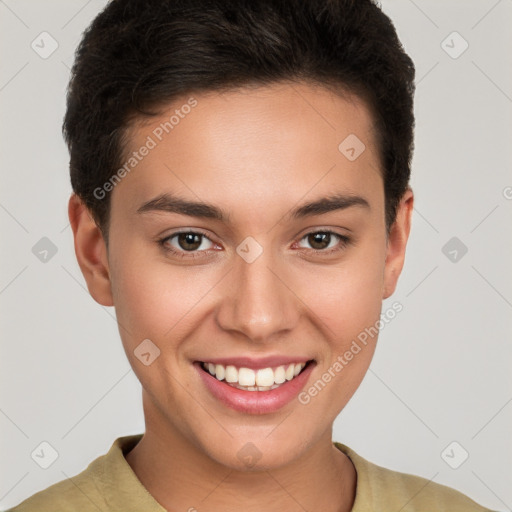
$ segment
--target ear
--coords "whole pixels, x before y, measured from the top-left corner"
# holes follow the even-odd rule
[[[414,196],[412,190],[408,188],[401,200],[397,208],[397,213],[395,221],[392,226],[388,237],[385,267],[384,274],[383,299],[386,299],[394,293],[398,279],[403,267],[407,242],[409,237],[414,200]]]
[[[68,208],[68,214],[74,237],[75,252],[78,263],[86,281],[89,292],[96,302],[105,306],[113,306],[107,248],[100,229],[90,214],[88,209],[79,197],[73,193],[69,199]]]

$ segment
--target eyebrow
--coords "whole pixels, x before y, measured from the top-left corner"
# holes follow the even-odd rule
[[[141,214],[149,212],[162,212],[175,213],[192,217],[213,219],[218,220],[224,223],[229,223],[230,216],[219,207],[203,202],[194,202],[169,193],[164,193],[144,203],[137,209],[137,213]],[[360,196],[349,194],[335,194],[300,205],[289,212],[284,216],[295,219],[299,219],[328,213],[333,211],[346,209],[350,207],[357,206],[370,209],[369,202],[364,198]]]

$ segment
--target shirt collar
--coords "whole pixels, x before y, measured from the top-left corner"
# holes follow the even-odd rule
[[[138,512],[142,509],[146,512],[166,512],[166,510],[162,507],[142,484],[124,457],[141,439],[144,434],[137,434],[117,438],[112,445],[108,453],[98,459],[91,464],[96,485],[99,487],[109,507],[113,510],[123,510],[123,512]],[[360,512],[367,510],[366,506],[371,500],[368,494],[372,487],[367,483],[368,476],[364,470],[365,460],[344,444],[333,442],[334,446],[348,456],[354,465],[357,475],[356,493],[352,512]]]

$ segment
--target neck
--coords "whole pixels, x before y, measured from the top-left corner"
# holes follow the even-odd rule
[[[350,512],[354,501],[356,485],[356,471],[350,459],[333,445],[330,430],[297,458],[285,465],[271,469],[239,471],[218,463],[196,445],[166,424],[164,429],[146,416],[146,432],[136,447],[125,456],[128,463],[141,482],[158,503],[168,511],[181,511],[237,512],[241,510],[252,512],[264,510],[271,512],[317,510],[328,512]]]

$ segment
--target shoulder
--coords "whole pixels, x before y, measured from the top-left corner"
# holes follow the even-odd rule
[[[94,477],[102,458],[102,456],[92,462],[86,469],[77,475],[58,482],[45,489],[34,494],[7,512],[33,512],[40,511],[65,512],[83,512],[105,510],[105,503],[94,482]]]
[[[155,510],[149,496],[129,467],[124,458],[123,452],[134,446],[143,435],[122,436],[115,440],[109,451],[93,460],[81,473],[58,482],[45,489],[34,494],[7,512],[38,512],[42,511],[61,512],[96,512],[117,509],[117,505],[124,502],[119,508],[127,510],[126,503],[135,504],[143,502],[146,510]]]
[[[346,446],[336,442],[335,446],[348,456],[352,461],[357,473],[357,486],[353,512],[395,509],[404,512],[430,512],[434,510],[438,512],[492,512],[487,508],[483,507],[464,494],[454,489],[419,476],[391,470],[368,461]]]

